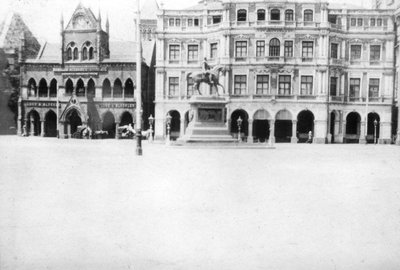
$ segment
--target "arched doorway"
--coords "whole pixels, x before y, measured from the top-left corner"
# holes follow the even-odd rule
[[[48,89],[46,80],[43,77],[39,82],[39,97],[47,97],[48,93]]]
[[[93,80],[94,79],[89,79],[87,86],[87,93],[88,99],[93,99],[95,96],[95,84]]]
[[[346,120],[346,128],[345,143],[359,143],[360,131],[360,123],[361,119],[360,115],[356,112],[352,112],[347,115]]]
[[[71,79],[68,79],[66,82],[65,89],[66,95],[72,95],[73,89],[73,83]]]
[[[258,110],[254,115],[253,120],[254,118],[253,125],[253,136],[255,143],[256,141],[260,142],[264,142],[269,139],[270,133],[269,128],[270,130],[269,122],[270,116],[266,110]]]
[[[241,130],[241,136],[242,140],[247,141],[248,133],[248,120],[249,118],[247,112],[241,109],[240,109],[233,111],[233,113],[231,115],[231,124],[230,122],[231,128],[231,132],[234,137],[238,138],[238,125],[237,121],[239,117],[242,119]]]
[[[50,110],[46,115],[45,118],[45,136],[48,137],[56,137],[57,135],[57,118],[56,113]]]
[[[124,97],[127,98],[133,98],[134,94],[134,87],[133,83],[131,79],[127,79],[125,83],[125,87],[124,90],[125,92]]]
[[[296,129],[298,141],[299,143],[303,143],[307,142],[309,132],[311,131],[314,136],[314,116],[312,112],[308,110],[303,110],[298,114],[297,119],[297,131]]]
[[[67,123],[69,123],[70,127],[70,134],[68,135],[72,135],[77,131],[78,127],[78,126],[82,125],[82,121],[80,116],[76,109],[72,109],[67,115],[66,120],[67,118]]]
[[[282,142],[291,142],[292,132],[292,115],[289,111],[285,110],[282,110],[277,113],[275,123],[275,140],[277,143]]]
[[[172,118],[171,117],[170,134],[170,138],[171,140],[175,140],[180,137],[180,127],[181,119],[180,114],[178,111],[174,110],[173,111],[169,111],[169,113]],[[167,135],[167,132],[166,133]]]
[[[335,130],[336,119],[336,115],[335,111],[332,111],[330,114],[330,129],[331,139],[331,143],[334,143],[335,141],[335,136],[336,128]]]
[[[33,110],[28,114],[27,119],[27,126],[28,134],[32,136],[38,136],[41,134],[41,130],[40,117],[38,112],[34,110]]]
[[[126,112],[125,112],[121,115],[120,126],[129,125],[127,124],[132,124],[133,127],[133,118],[131,114],[132,113]]]
[[[84,83],[82,79],[80,79],[77,81],[76,90],[76,95],[79,96],[85,96],[85,88]]]
[[[367,142],[369,143],[373,143],[377,142],[379,138],[380,132],[380,118],[378,114],[376,113],[369,113],[368,116],[367,136]],[[374,136],[376,136],[376,141],[374,142]],[[376,135],[375,132],[375,127],[376,129]],[[376,127],[375,126],[376,123]]]
[[[102,130],[107,131],[108,133],[107,138],[115,138],[115,133],[116,125],[114,115],[109,111],[105,113],[103,117]]]

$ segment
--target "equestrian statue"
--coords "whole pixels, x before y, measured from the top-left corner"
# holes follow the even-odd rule
[[[225,72],[225,70],[222,66],[218,65],[211,69],[212,68],[208,65],[206,57],[202,63],[202,72],[194,72],[192,75],[192,72],[189,72],[186,77],[187,81],[190,77],[193,79],[194,86],[193,84],[194,90],[196,90],[200,96],[201,94],[199,87],[201,83],[205,83],[209,85],[212,90],[212,87],[215,87],[217,95],[219,95],[218,86],[221,86],[224,94],[225,92],[224,86],[219,83],[219,76],[220,72]]]

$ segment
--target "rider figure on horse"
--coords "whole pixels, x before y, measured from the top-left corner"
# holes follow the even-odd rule
[[[202,69],[205,79],[209,81],[212,85],[213,84],[212,77],[212,75],[209,70],[211,69],[210,65],[207,63],[207,59],[205,56],[204,59],[202,63]]]

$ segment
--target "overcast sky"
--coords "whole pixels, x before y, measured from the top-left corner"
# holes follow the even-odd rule
[[[91,8],[97,17],[100,8],[104,26],[106,17],[109,16],[110,26],[110,40],[134,40],[134,27],[133,23],[134,13],[137,4],[135,0],[1,0],[0,18],[1,22],[9,11],[18,11],[22,16],[25,22],[40,42],[46,41],[53,42],[59,42],[60,38],[60,16],[63,14],[66,25],[77,5],[81,2],[86,6]],[[158,3],[164,2],[164,8],[171,9],[178,9],[188,7],[196,4],[199,0],[157,0]],[[350,4],[368,7],[370,0],[352,0]],[[343,0],[330,0],[329,2],[341,3],[347,1]],[[151,0],[141,0],[142,3]]]

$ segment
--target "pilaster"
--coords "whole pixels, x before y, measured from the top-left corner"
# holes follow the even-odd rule
[[[292,120],[292,132],[291,143],[297,143],[298,141],[296,134],[297,128],[297,120]]]

